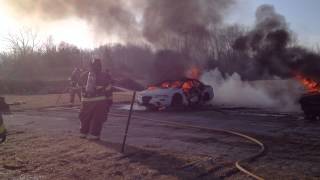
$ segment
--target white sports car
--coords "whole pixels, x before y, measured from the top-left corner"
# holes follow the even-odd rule
[[[194,107],[205,104],[213,99],[214,95],[213,88],[210,86],[204,84],[198,80],[194,79],[189,79],[185,79],[172,81],[167,81],[160,83],[156,85],[149,86],[146,90],[139,92],[137,95],[136,101],[141,105],[145,106],[152,109],[172,107],[180,107],[185,106]]]

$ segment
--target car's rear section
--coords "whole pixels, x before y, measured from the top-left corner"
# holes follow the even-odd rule
[[[204,88],[202,99],[203,102],[206,103],[210,101],[214,98],[214,92],[212,87],[207,85],[205,85]]]
[[[301,107],[304,112],[306,119],[311,120],[319,120],[320,118],[320,92],[311,92],[313,93],[308,93],[303,95],[300,99],[300,101]]]

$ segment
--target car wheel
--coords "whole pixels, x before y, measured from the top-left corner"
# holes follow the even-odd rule
[[[203,101],[205,102],[210,100],[210,97],[208,93],[205,93],[203,97]]]
[[[198,100],[199,101],[191,102],[189,99],[189,107],[193,109],[195,109],[201,107],[203,102],[204,102],[201,98],[201,96],[199,95],[197,96]]]
[[[181,95],[179,94],[175,94],[172,99],[171,106],[174,107],[181,107],[183,104],[183,99]]]
[[[306,113],[305,118],[305,119],[310,121],[314,121],[318,120],[319,116],[311,113]]]
[[[158,109],[156,106],[152,105],[147,105],[149,106],[145,106],[147,111],[157,111]]]

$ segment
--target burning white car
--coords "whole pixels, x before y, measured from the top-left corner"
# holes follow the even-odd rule
[[[194,107],[206,104],[213,99],[214,95],[213,88],[210,86],[204,84],[198,80],[194,79],[182,79],[184,80],[167,81],[154,85],[150,86],[145,90],[138,93],[136,101],[141,105],[145,106],[152,109],[160,108],[175,107],[181,107],[185,106]]]

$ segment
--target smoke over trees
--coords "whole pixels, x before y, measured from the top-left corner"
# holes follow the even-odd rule
[[[138,26],[134,15],[129,9],[129,4],[124,0],[119,0],[115,1],[111,0],[70,0],[66,1],[62,0],[57,0],[53,1],[47,0],[17,0],[13,1],[8,1],[6,2],[13,12],[19,16],[26,17],[31,19],[35,19],[39,21],[55,21],[60,20],[71,17],[76,17],[84,20],[94,28],[98,37],[102,37],[105,35],[112,34],[128,40],[131,39],[128,37],[133,37],[137,36]]]
[[[148,83],[165,79],[170,79],[184,76],[188,68],[195,66],[202,70],[219,68],[223,75],[237,73],[244,79],[250,80],[261,79],[270,79],[274,77],[289,78],[294,76],[297,71],[313,78],[319,76],[320,58],[317,54],[296,45],[294,33],[290,29],[289,25],[284,16],[276,12],[275,8],[270,5],[264,5],[257,8],[255,25],[251,30],[240,25],[226,25],[223,18],[238,1],[232,0],[143,0],[130,1],[120,0],[116,1],[110,0],[71,0],[67,1],[59,0],[55,1],[43,0],[16,0],[5,2],[16,15],[48,22],[64,19],[70,17],[76,17],[85,21],[92,26],[96,34],[101,37],[110,35],[119,37],[124,43],[120,44],[107,44],[93,50],[82,50],[70,44],[62,43],[57,46],[53,45],[48,41],[40,48],[32,52],[29,57],[32,71],[37,78],[42,73],[61,74],[65,76],[74,67],[85,66],[88,60],[94,56],[99,56],[113,73],[120,74],[143,80]],[[11,73],[16,69],[27,72],[21,74],[15,73],[15,78],[23,77],[30,69],[23,70],[18,68],[28,66],[15,52],[1,54],[0,74],[5,75]],[[49,69],[51,70],[42,72],[35,69]]]
[[[164,0],[160,1],[154,0],[150,0],[144,12],[143,21],[143,34],[146,39],[153,44],[162,47],[164,42],[162,42],[164,36],[170,37],[173,41],[178,39],[182,39],[187,41],[188,36],[195,38],[201,41],[208,38],[210,33],[210,28],[221,24],[223,19],[223,15],[227,9],[233,2],[233,0],[200,0],[196,1],[192,0],[186,0],[182,1],[178,0]]]
[[[207,36],[209,27],[213,25],[217,25],[222,22],[225,11],[232,5],[234,0],[186,0],[182,1],[178,0],[137,0],[133,1],[119,0],[115,1],[111,0],[94,0],[90,1],[84,0],[70,0],[66,1],[60,0],[55,1],[43,0],[18,0],[6,2],[13,12],[18,15],[43,21],[52,21],[59,20],[70,17],[76,17],[81,19],[93,26],[97,33],[117,35],[125,41],[131,41],[132,39],[143,38],[152,44],[159,44],[163,36],[167,36],[179,38],[191,33],[194,35],[201,37]]]
[[[250,31],[245,35],[238,38],[235,42],[233,48],[247,55],[249,59],[253,59],[253,75],[260,77],[268,77],[277,76],[283,78],[289,78],[294,76],[298,73],[301,73],[312,78],[319,78],[320,72],[316,72],[315,69],[320,69],[320,56],[294,44],[294,37],[293,33],[289,28],[287,23],[285,17],[276,12],[273,6],[269,5],[263,5],[258,8],[256,12],[256,21],[254,29]]]

